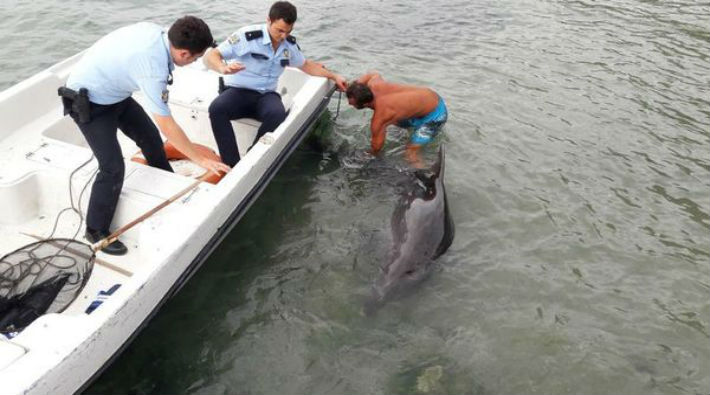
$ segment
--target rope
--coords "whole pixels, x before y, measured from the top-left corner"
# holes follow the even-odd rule
[[[72,192],[73,189],[72,184],[74,175],[82,168],[92,161],[94,157],[93,153],[90,158],[75,169],[72,172],[69,177],[69,191],[70,207],[63,208],[56,216],[54,224],[49,236],[45,239],[51,239],[56,231],[58,226],[59,220],[63,213],[71,210],[77,214],[80,220],[77,229],[74,234],[73,238],[75,239],[78,235],[82,227],[84,220],[80,207],[83,196],[88,186],[94,178],[98,171],[97,169],[87,181],[80,193],[76,208],[75,208]]]
[[[81,211],[81,203],[88,186],[96,175],[96,171],[90,176],[80,192],[76,206],[73,197],[73,178],[78,171],[92,161],[93,156],[72,171],[68,179],[70,206],[63,209],[57,214],[50,234],[45,240],[27,245],[0,258],[0,320],[10,317],[0,328],[0,333],[9,333],[21,330],[28,324],[27,317],[33,316],[32,320],[47,312],[61,312],[76,298],[87,280],[92,268],[93,251],[89,245],[72,239],[52,239],[57,229],[61,216],[68,211],[74,211],[79,217],[79,223],[73,237],[75,240],[85,220]],[[56,289],[56,295],[38,295],[40,285]],[[23,300],[37,295],[45,305],[37,306],[38,300]],[[38,311],[37,308],[52,310]]]
[[[335,118],[334,116],[333,121],[334,123],[337,119],[339,115],[340,109],[341,100],[342,96],[342,91],[339,91],[339,97],[338,97],[336,113]]]

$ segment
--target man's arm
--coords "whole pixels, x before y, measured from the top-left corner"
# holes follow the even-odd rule
[[[204,168],[217,174],[220,172],[228,172],[230,167],[220,162],[209,159],[197,152],[193,144],[186,135],[180,126],[177,124],[172,116],[162,116],[154,113],[153,116],[160,130],[167,138],[180,152],[184,154],[192,161]]]
[[[371,72],[363,75],[356,81],[358,82],[366,85],[372,80],[383,80],[383,79],[379,73],[373,71]]]
[[[236,73],[246,68],[243,64],[236,62],[229,63],[225,63],[222,55],[219,50],[215,49],[210,49],[203,57],[203,62],[205,66],[212,70],[224,75]]]
[[[396,117],[394,112],[385,109],[383,110],[376,110],[371,122],[371,145],[373,154],[377,154],[384,146],[386,134],[386,127],[396,122]]]
[[[306,59],[304,64],[300,68],[301,70],[310,75],[324,77],[334,81],[339,90],[344,91],[347,87],[347,83],[345,79],[341,76],[337,74],[332,72],[319,63],[314,62]]]

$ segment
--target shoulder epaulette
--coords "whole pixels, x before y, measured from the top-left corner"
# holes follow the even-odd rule
[[[286,39],[290,44],[295,45],[296,45],[299,50],[301,50],[299,45],[297,43],[296,37],[289,35]]]
[[[263,37],[263,31],[261,30],[255,30],[251,31],[245,32],[245,36],[247,41],[249,41]]]

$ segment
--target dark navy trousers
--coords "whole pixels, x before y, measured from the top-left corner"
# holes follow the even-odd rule
[[[233,167],[240,159],[235,134],[230,121],[242,118],[252,118],[261,122],[254,143],[266,133],[274,130],[286,119],[286,112],[279,94],[275,92],[261,93],[253,90],[242,88],[228,87],[210,104],[209,113],[212,128],[222,161],[226,164]]]
[[[167,159],[160,134],[157,128],[143,109],[135,100],[130,97],[120,102],[110,105],[99,105],[91,102],[91,118],[90,122],[83,124],[78,121],[77,113],[69,113],[77,124],[93,152],[99,164],[99,171],[93,184],[87,214],[86,223],[88,228],[95,231],[108,231],[116,209],[124,178],[125,166],[121,149],[117,137],[117,129],[119,129],[140,147],[149,165],[173,172]]]

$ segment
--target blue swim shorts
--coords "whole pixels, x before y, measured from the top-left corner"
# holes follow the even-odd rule
[[[414,131],[410,139],[410,143],[413,145],[425,145],[431,142],[438,134],[442,127],[447,122],[448,113],[446,105],[443,99],[440,95],[437,107],[430,113],[420,118],[413,118],[404,120],[398,122],[398,126],[405,128],[412,128]]]

